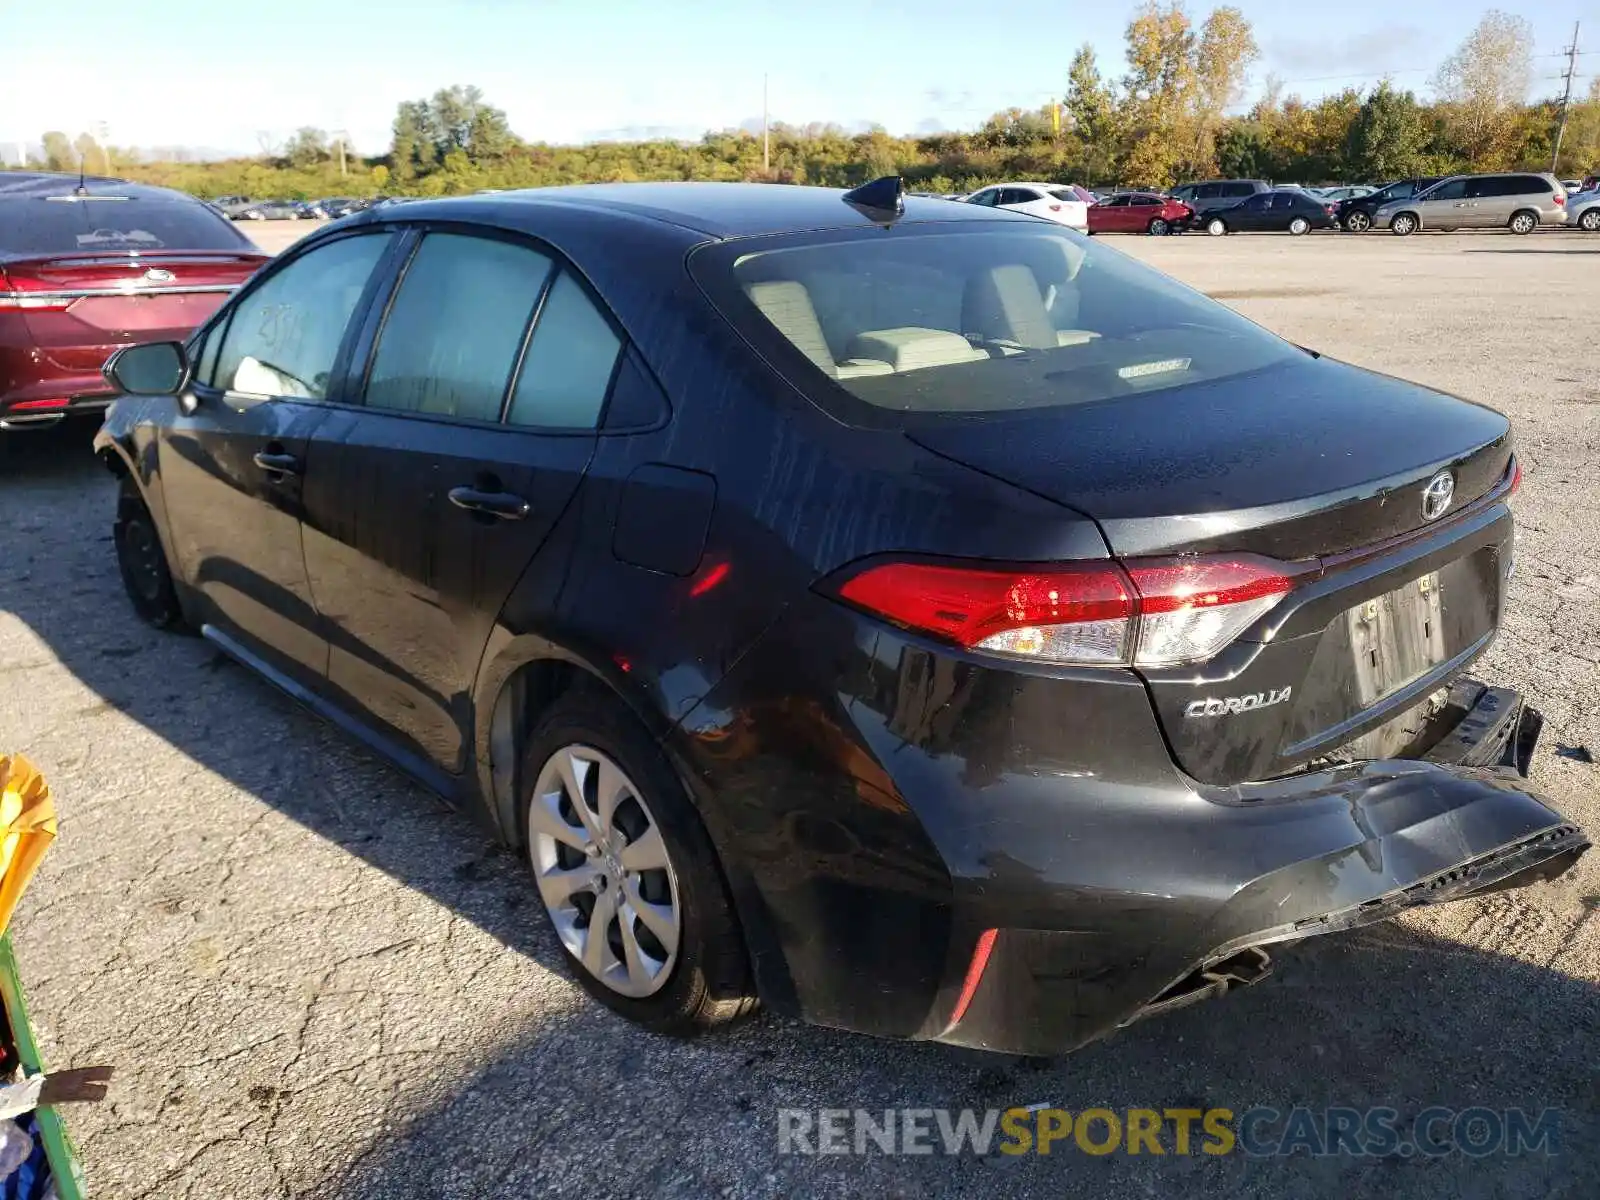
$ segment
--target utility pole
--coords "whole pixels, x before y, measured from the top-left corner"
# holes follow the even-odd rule
[[[768,75],[764,73],[763,80],[763,173],[770,173],[770,144],[769,121],[769,100]]]
[[[1567,49],[1568,66],[1564,75],[1565,88],[1561,106],[1560,119],[1554,145],[1551,173],[1559,175],[1558,165],[1562,141],[1567,123],[1574,78],[1576,73],[1579,50],[1579,23],[1575,21],[1572,42]]]

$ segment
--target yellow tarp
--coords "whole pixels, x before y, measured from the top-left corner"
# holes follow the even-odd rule
[[[19,900],[56,833],[57,820],[48,786],[40,773],[22,756],[0,755],[0,935],[5,932]]]

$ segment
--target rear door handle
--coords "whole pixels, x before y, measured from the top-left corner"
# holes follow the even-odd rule
[[[253,461],[257,467],[267,472],[283,476],[294,476],[298,474],[300,465],[297,457],[289,453],[261,451],[254,454]]]
[[[448,497],[451,503],[470,512],[479,513],[505,520],[522,520],[531,513],[531,505],[523,498],[510,493],[481,490],[470,486],[458,486],[449,490]]]

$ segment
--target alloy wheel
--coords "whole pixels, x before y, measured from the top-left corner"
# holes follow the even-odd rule
[[[1224,236],[1227,232],[1227,228],[1224,222],[1218,218],[1210,221],[1207,227],[1208,233],[1212,236]]]
[[[1525,235],[1532,232],[1536,224],[1536,220],[1531,214],[1524,212],[1513,215],[1510,226],[1512,232],[1519,235]]]
[[[1297,236],[1305,234],[1309,231],[1309,223],[1303,218],[1294,218],[1291,222],[1289,228],[1289,232],[1293,235]]]
[[[660,990],[670,979],[683,933],[678,883],[658,824],[638,789],[613,759],[591,747],[568,744],[552,754],[539,772],[528,807],[528,849],[539,891],[559,938],[588,974],[620,995],[642,999]]]
[[[1343,223],[1346,230],[1356,233],[1364,232],[1370,228],[1372,220],[1364,213],[1358,210],[1345,217]]]
[[[1153,218],[1149,225],[1148,232],[1153,236],[1165,236],[1169,231],[1169,226],[1167,221],[1161,218]]]
[[[1586,210],[1580,218],[1578,223],[1583,230],[1590,232],[1600,231],[1600,205]]]
[[[1403,213],[1396,216],[1391,223],[1391,229],[1394,234],[1401,236],[1406,236],[1414,232],[1416,225],[1416,220],[1412,215]]]

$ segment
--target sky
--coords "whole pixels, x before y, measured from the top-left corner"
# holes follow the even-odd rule
[[[789,0],[370,0],[254,6],[206,0],[74,0],[69,4],[0,0],[0,158],[15,160],[15,142],[36,143],[45,129],[93,133],[102,123],[113,146],[176,146],[250,154],[283,141],[300,125],[345,131],[363,154],[386,151],[396,104],[453,84],[477,84],[524,139],[564,143],[649,136],[696,138],[707,130],[760,124],[765,83],[772,120],[884,126],[896,134],[972,128],[1003,107],[1036,107],[1062,92],[1071,55],[1084,41],[1096,46],[1104,74],[1121,74],[1124,29],[1137,4],[1125,0]],[[1270,71],[1307,98],[1389,77],[1422,93],[1437,65],[1467,34],[1484,10],[1456,0],[1344,0],[1322,4],[1236,0],[1254,26],[1262,56],[1251,72],[1254,90]],[[1557,92],[1574,19],[1586,23],[1585,43],[1600,51],[1600,0],[1573,0],[1571,9],[1547,3],[1514,10],[1531,19],[1536,35],[1535,95]],[[1598,53],[1580,58],[1580,90],[1600,67]],[[1189,0],[1197,23],[1212,5]]]

